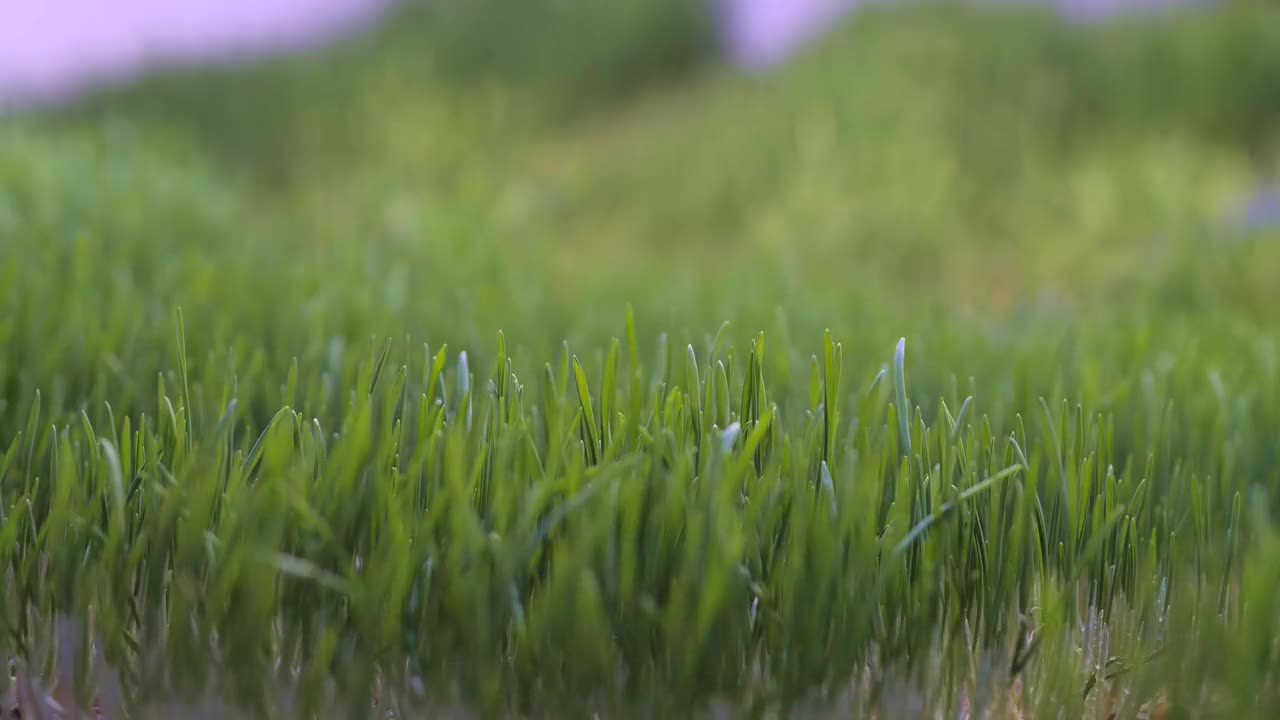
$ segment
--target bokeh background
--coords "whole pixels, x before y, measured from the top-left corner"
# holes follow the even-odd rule
[[[0,235],[13,266],[39,266],[30,249],[79,241],[99,249],[99,270],[119,279],[97,293],[32,282],[20,300],[66,304],[93,318],[105,308],[132,307],[142,334],[165,335],[176,304],[206,327],[266,336],[280,314],[326,335],[411,334],[485,345],[496,327],[526,338],[581,337],[613,328],[625,301],[652,327],[715,328],[724,318],[761,328],[787,307],[800,334],[834,321],[885,329],[883,342],[925,328],[978,334],[1147,310],[1169,319],[1217,314],[1271,321],[1279,269],[1276,144],[1280,104],[1280,7],[1270,1],[1057,0],[1053,2],[851,2],[844,0],[281,0],[274,3],[12,0],[0,12]],[[99,349],[68,338],[88,362]],[[265,310],[240,313],[228,298]]]

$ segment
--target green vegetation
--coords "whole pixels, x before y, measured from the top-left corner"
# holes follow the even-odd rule
[[[870,13],[777,75],[747,78],[697,58],[695,37],[600,71],[627,91],[594,95],[564,69],[603,62],[548,51],[571,43],[507,44],[515,59],[426,50],[413,41],[457,26],[418,20],[312,58],[163,79],[0,127],[0,650],[22,668],[5,692],[62,680],[62,703],[136,704],[158,718],[246,710],[278,717],[467,709],[489,716],[848,715],[1014,717],[1271,717],[1280,712],[1280,527],[1280,232],[1240,230],[1229,217],[1274,156],[1280,23],[1262,6],[1117,27],[1067,28],[1041,14],[932,8]],[[601,27],[638,28],[632,49],[674,15],[622,22],[602,11]],[[1138,90],[1138,72],[1169,95],[1164,105]]]

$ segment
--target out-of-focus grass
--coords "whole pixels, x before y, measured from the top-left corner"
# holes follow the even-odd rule
[[[380,24],[319,51],[257,63],[225,63],[205,69],[153,73],[145,82],[98,94],[69,108],[58,108],[47,119],[55,122],[123,113],[152,132],[190,137],[229,164],[275,185],[309,177],[319,168],[331,172],[359,159],[379,164],[406,152],[429,167],[450,158],[417,155],[427,141],[432,152],[459,153],[466,147],[503,138],[503,147],[518,146],[531,131],[593,109],[634,98],[638,93],[689,74],[714,51],[709,12],[697,0],[604,0],[594,3],[559,0],[530,0],[516,4],[497,0],[401,0]],[[468,156],[468,166],[485,165]]]
[[[490,62],[414,44],[446,29],[404,20],[370,41],[259,68],[166,79],[0,128],[0,635],[0,647],[50,675],[55,626],[92,634],[127,689],[191,690],[210,679],[245,704],[324,698],[365,704],[376,675],[385,702],[461,701],[490,710],[686,710],[719,698],[761,711],[823,706],[913,715],[1006,697],[1029,714],[1103,715],[1108,701],[1129,715],[1161,695],[1188,714],[1274,712],[1277,422],[1277,233],[1235,231],[1229,211],[1255,184],[1275,122],[1274,11],[1257,8],[1114,28],[1067,28],[1044,14],[931,8],[869,12],[774,76],[745,77],[706,61],[673,75],[657,60],[618,65],[618,92],[574,104],[573,67],[595,66],[612,42],[559,55],[548,37]],[[896,367],[891,348],[904,335],[907,355]]]

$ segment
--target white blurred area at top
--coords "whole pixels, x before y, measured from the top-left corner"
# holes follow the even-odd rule
[[[760,69],[772,67],[782,62],[799,47],[816,37],[826,28],[860,4],[859,0],[718,0],[718,24],[725,51],[733,62],[749,68]]]
[[[373,20],[395,0],[0,0],[0,106],[25,102],[53,101],[69,97],[91,86],[125,81],[143,72],[172,65],[189,65],[243,58],[308,46],[351,30]]]
[[[62,100],[97,85],[121,83],[156,68],[237,60],[310,46],[353,30],[375,20],[399,0],[0,0],[0,110],[15,104]],[[858,6],[896,0],[687,0],[706,3],[715,14],[722,48],[730,61],[747,68],[765,69],[777,66]],[[1071,17],[1096,19],[1125,11],[1199,2],[1206,0],[965,0],[974,3],[1046,3]],[[610,0],[577,0],[586,3]]]

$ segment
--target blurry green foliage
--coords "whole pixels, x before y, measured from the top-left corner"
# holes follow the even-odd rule
[[[573,67],[609,67],[537,40],[502,57],[426,50],[425,13],[312,57],[165,78],[0,128],[0,573],[0,646],[40,666],[59,621],[94,614],[96,639],[135,686],[198,685],[211,677],[250,705],[282,704],[281,688],[357,715],[380,679],[383,699],[456,700],[489,711],[685,710],[717,698],[755,709],[846,707],[844,714],[957,715],[960,706],[1006,695],[1029,716],[1103,714],[1110,696],[1124,718],[1161,695],[1187,716],[1275,714],[1280,484],[1280,249],[1276,229],[1235,233],[1227,214],[1257,180],[1254,161],[1273,127],[1270,9],[1240,7],[1227,14],[1186,14],[1131,27],[1071,27],[1044,13],[946,8],[874,9],[773,75],[751,78],[717,65],[573,108]],[[482,6],[440,23],[481,35]]]
[[[541,89],[574,93],[581,103],[624,96],[646,86],[673,79],[714,51],[710,8],[697,0],[525,0],[516,3],[505,0],[421,0],[422,41],[433,49],[437,63],[448,72],[455,72],[465,79],[496,75],[509,81],[534,83]]]

